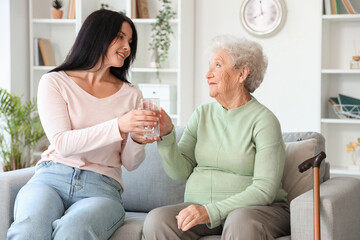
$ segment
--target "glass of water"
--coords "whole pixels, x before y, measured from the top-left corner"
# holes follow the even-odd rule
[[[154,111],[158,111],[160,106],[160,99],[158,98],[142,98],[140,104],[141,106],[141,110],[147,110]],[[152,132],[148,133],[144,133],[144,136],[147,137],[159,137],[160,135],[160,125],[158,121],[158,124],[155,126],[144,126],[145,129],[152,129]]]

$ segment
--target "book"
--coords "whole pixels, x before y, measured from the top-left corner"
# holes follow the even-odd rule
[[[137,7],[136,0],[131,0],[131,18],[137,18]]]
[[[358,108],[355,106],[360,106],[360,99],[355,98],[341,94],[337,94],[339,95],[339,102],[341,105],[342,110],[348,112],[355,114],[359,114],[356,109]],[[354,112],[355,111],[357,112]]]
[[[338,105],[339,103],[339,101],[337,97],[330,97],[329,100],[329,102],[333,104],[334,105]]]
[[[330,97],[329,100],[329,102],[333,105],[340,111],[341,110],[339,106],[339,101],[337,97]]]
[[[75,0],[69,0],[68,15],[68,19],[75,19]]]
[[[349,0],[347,1],[351,2],[351,4],[354,10],[355,14],[359,14],[360,12],[360,1],[358,0]]]
[[[332,0],[324,0],[324,12],[327,16],[328,15],[332,14],[331,9],[331,3],[330,1]]]
[[[43,66],[44,64],[42,56],[40,50],[38,40],[38,38],[34,38],[34,66]]]
[[[342,4],[344,5],[346,10],[348,14],[354,14],[356,13],[354,8],[351,3],[350,0],[342,0]]]
[[[39,46],[42,58],[43,58],[44,64],[46,66],[56,66],[56,64],[54,54],[51,43],[49,40],[45,39],[40,39],[39,37],[38,42]]]
[[[39,52],[38,39],[36,38],[34,38],[34,47],[33,52],[34,52],[33,56],[34,54],[34,60],[33,58],[34,64],[34,66],[39,66]]]
[[[340,13],[339,7],[339,3],[338,1],[340,0],[330,0],[331,2],[331,12],[332,14],[336,14]]]
[[[138,0],[136,1],[138,16],[140,18],[149,18],[148,4],[147,0]]]

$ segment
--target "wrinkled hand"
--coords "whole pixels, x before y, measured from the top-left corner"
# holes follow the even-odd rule
[[[159,119],[159,112],[133,109],[129,112],[118,118],[118,126],[122,137],[124,137],[126,133],[131,133],[129,132],[141,134],[148,133],[152,131],[151,129],[145,129],[140,127],[143,126],[154,126],[158,123]]]
[[[163,109],[164,108],[160,108],[159,110],[160,114],[160,136],[165,136],[169,134],[172,130],[174,126],[173,125],[172,121],[170,117]]]
[[[182,231],[186,231],[195,226],[201,224],[205,224],[210,222],[210,219],[207,212],[205,207],[203,206],[193,204],[180,211],[178,215],[176,216],[177,220],[178,228],[182,230]]]

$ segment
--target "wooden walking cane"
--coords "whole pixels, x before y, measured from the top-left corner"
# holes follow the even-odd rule
[[[306,171],[307,170],[311,167],[313,168],[313,210],[314,218],[313,216],[314,228],[314,240],[319,240],[321,239],[320,218],[320,191],[319,174],[319,170],[322,160],[326,158],[326,153],[322,152],[317,155],[305,161],[298,166],[298,168],[301,173]]]

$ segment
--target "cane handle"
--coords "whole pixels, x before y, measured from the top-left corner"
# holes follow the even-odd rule
[[[315,167],[319,168],[322,161],[322,160],[326,158],[326,154],[324,152],[320,152],[320,153],[313,157],[307,160],[306,160],[298,166],[298,168],[301,173],[304,172],[310,168],[315,168]]]

